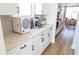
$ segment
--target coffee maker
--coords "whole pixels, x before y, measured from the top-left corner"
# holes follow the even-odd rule
[[[47,24],[46,17],[45,15],[35,15],[34,20],[33,18],[34,27],[38,27],[41,28],[45,25]]]

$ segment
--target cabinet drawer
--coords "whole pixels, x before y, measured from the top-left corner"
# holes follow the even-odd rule
[[[40,41],[41,47],[41,53],[44,51],[47,45],[46,42],[47,44],[47,36],[46,38],[47,34],[45,30],[44,32],[40,33],[44,35],[40,37]]]
[[[26,42],[24,43],[21,45],[20,45],[17,47],[7,52],[7,54],[16,55],[28,55],[33,54],[31,52],[31,48],[29,44],[30,44],[30,42]]]
[[[50,28],[48,29],[43,32],[42,31],[42,36],[40,37],[41,43],[41,51],[42,53],[49,44],[50,42],[50,37],[52,28]]]
[[[34,39],[30,39],[32,40],[30,46],[31,44],[32,50],[31,48],[32,52],[32,55],[40,55],[41,54],[40,51],[41,51],[40,48],[40,35],[37,35],[39,36],[32,38]]]

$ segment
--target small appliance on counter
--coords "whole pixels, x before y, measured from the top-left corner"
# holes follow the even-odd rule
[[[29,32],[30,28],[30,16],[14,16],[12,20],[13,26],[13,31],[17,33],[24,34],[27,32]]]
[[[45,25],[47,24],[46,17],[45,15],[35,15],[35,18],[34,16],[33,21],[34,27],[38,27],[41,28]]]
[[[30,21],[30,27],[31,29],[34,28],[33,18],[31,18]]]

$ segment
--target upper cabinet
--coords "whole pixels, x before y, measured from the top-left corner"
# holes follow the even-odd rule
[[[23,2],[21,3],[0,3],[0,15],[33,15],[31,16],[38,15],[42,15],[43,11],[42,10],[42,3],[29,3]]]
[[[32,16],[33,17],[36,15],[42,15],[43,11],[42,10],[42,3],[32,3],[31,5],[32,11],[31,9],[32,14],[31,12]]]
[[[13,15],[18,14],[18,6],[17,8],[18,4],[19,3],[0,3],[0,15]]]
[[[47,15],[49,10],[47,9],[51,8],[49,6],[47,3],[43,3],[42,6],[43,14],[46,14]],[[49,7],[49,8],[48,8],[48,7]]]
[[[35,6],[35,14],[38,15],[42,15],[42,11],[43,13],[42,8],[42,3],[36,3]]]
[[[0,15],[31,15],[31,3],[27,3],[23,2],[24,3],[0,3]]]
[[[31,15],[31,3],[26,3],[22,2],[24,3],[19,3],[18,8],[19,6],[19,15]]]

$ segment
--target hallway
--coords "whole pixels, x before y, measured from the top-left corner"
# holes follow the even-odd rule
[[[74,54],[72,49],[71,48],[72,43],[73,41],[74,31],[73,27],[64,27],[62,31],[60,33],[56,38],[56,43],[54,44],[50,44],[47,48],[43,53],[43,55],[73,55]]]

